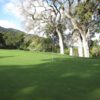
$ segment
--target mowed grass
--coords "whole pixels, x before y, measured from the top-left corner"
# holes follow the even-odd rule
[[[87,59],[83,58],[79,58],[69,57],[65,55],[54,54],[50,53],[32,52],[27,51],[11,50],[0,50],[0,100],[100,100],[100,59],[95,59],[91,58]]]

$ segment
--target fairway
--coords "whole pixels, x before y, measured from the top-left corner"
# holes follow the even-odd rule
[[[100,59],[89,58],[89,59],[82,58],[68,57],[67,55],[63,55],[48,53],[23,51],[17,50],[0,50],[0,100],[100,100]]]

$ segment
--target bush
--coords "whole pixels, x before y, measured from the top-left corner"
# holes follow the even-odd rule
[[[65,54],[69,55],[69,48],[66,48],[65,50]]]
[[[92,57],[100,57],[100,46],[95,46],[91,48],[90,52]]]
[[[51,38],[46,38],[40,37],[36,35],[27,35],[24,37],[24,41],[22,45],[21,44],[21,49],[33,51],[37,51],[50,52],[52,51],[52,42]]]

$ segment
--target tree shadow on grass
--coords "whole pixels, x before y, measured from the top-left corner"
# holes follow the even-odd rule
[[[16,57],[14,56],[0,56],[0,59],[5,58]]]
[[[78,58],[76,59],[72,58],[64,59],[59,59],[55,58],[53,62],[51,62],[51,59],[46,59],[48,60],[44,63],[35,65],[12,65],[6,66],[8,65],[2,66],[0,66],[1,67],[3,67],[0,70],[0,100],[100,100],[100,61],[98,60],[93,61],[92,59],[85,59],[83,60]]]

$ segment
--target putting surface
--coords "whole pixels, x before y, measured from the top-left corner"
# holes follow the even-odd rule
[[[0,50],[0,100],[100,100],[100,59],[96,59],[90,58],[89,59],[81,58],[69,57],[65,55],[54,54],[50,53],[34,52],[15,50]]]

